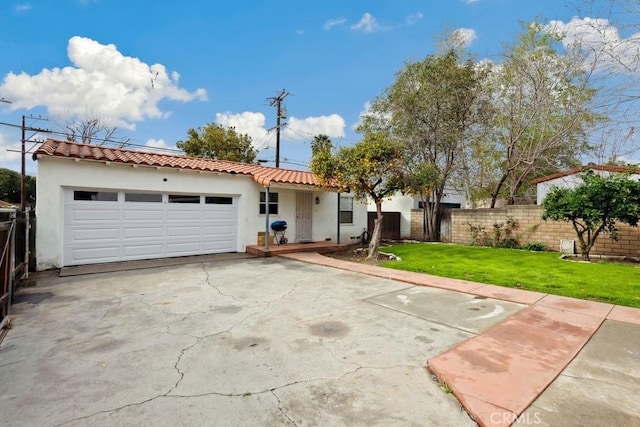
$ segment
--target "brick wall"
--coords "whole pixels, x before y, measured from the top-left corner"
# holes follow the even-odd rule
[[[546,221],[542,220],[542,208],[537,205],[517,205],[499,209],[456,209],[452,211],[452,242],[460,244],[470,244],[472,240],[470,225],[484,227],[485,231],[491,235],[494,223],[505,224],[508,217],[514,218],[517,223],[517,228],[514,233],[518,237],[521,244],[533,242],[542,242],[551,250],[560,251],[560,240],[576,240],[576,252],[580,253],[576,235],[571,223],[565,222]],[[640,228],[619,224],[619,241],[612,241],[607,234],[600,234],[591,252],[594,255],[610,255],[640,257]],[[412,213],[412,238],[413,234],[413,211]]]

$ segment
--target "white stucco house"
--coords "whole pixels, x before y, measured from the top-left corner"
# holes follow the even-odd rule
[[[626,173],[630,171],[629,167],[590,164],[585,166],[550,175],[533,180],[530,183],[536,185],[536,204],[541,205],[547,195],[553,187],[564,188],[573,188],[581,183],[580,173],[591,170],[602,176],[608,176],[617,173]],[[640,180],[640,169],[637,169],[636,172],[631,174],[632,179]]]
[[[411,210],[422,209],[422,203],[418,196],[404,195],[399,192],[390,198],[383,201],[382,208],[382,212],[396,212],[400,213],[400,238],[405,239],[411,238]],[[465,208],[466,204],[466,192],[453,188],[445,188],[444,194],[440,204],[444,208]],[[376,212],[376,207],[373,201],[368,202],[368,212]]]
[[[38,270],[85,264],[229,252],[245,252],[247,245],[256,245],[259,232],[269,231],[269,224],[279,219],[287,222],[286,236],[290,242],[327,241],[350,243],[366,226],[366,205],[353,200],[351,195],[337,193],[333,188],[322,188],[313,173],[257,165],[88,145],[49,139],[33,154],[38,163],[36,212],[37,216],[36,253]]]

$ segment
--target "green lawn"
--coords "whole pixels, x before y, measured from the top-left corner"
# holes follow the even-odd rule
[[[445,244],[418,243],[397,245],[383,248],[383,252],[389,252],[398,255],[402,260],[386,262],[381,266],[402,270],[427,273],[434,275],[508,287],[516,288],[634,307],[640,307],[640,267],[632,265],[609,262],[587,263],[562,260],[557,252],[532,252],[521,250],[491,248]]]

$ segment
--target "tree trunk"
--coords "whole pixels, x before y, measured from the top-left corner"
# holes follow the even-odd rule
[[[382,212],[382,200],[376,200],[376,210],[377,216],[374,220],[374,228],[369,245],[368,252],[367,260],[377,259],[380,242],[381,238],[382,230],[382,221],[383,217]]]
[[[490,207],[491,209],[495,208],[496,203],[500,192],[510,173],[510,169],[507,172],[503,174],[501,178],[491,195],[491,203]]]

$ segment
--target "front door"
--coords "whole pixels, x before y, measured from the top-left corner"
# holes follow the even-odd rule
[[[312,241],[312,201],[313,195],[309,192],[296,192],[296,241],[299,242]]]

